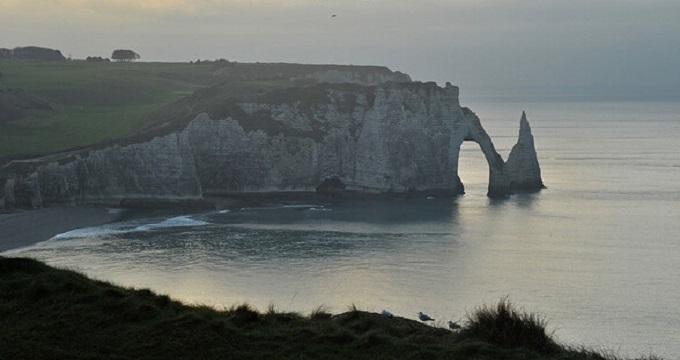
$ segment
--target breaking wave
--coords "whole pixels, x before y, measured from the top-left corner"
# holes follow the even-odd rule
[[[201,226],[211,224],[202,220],[195,219],[188,215],[174,217],[160,220],[158,219],[146,219],[146,223],[135,222],[117,223],[100,226],[77,229],[55,235],[49,240],[58,240],[79,238],[98,237],[127,233],[159,230],[167,228]]]

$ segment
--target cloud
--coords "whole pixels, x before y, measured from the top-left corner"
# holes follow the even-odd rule
[[[140,15],[148,16],[170,14],[207,15],[223,9],[248,7],[253,8],[283,8],[313,6],[323,0],[170,0],[54,0],[50,1],[38,0],[0,0],[3,11],[2,16],[7,18],[19,16],[29,21],[30,17],[39,18],[52,18],[56,21],[70,19],[84,15],[96,14],[100,17],[129,15],[133,16]]]
[[[679,82],[675,64],[680,61],[675,39],[680,38],[680,25],[676,18],[680,10],[680,1],[656,0],[581,0],[559,1],[510,0],[117,0],[0,0],[0,32],[5,42],[0,47],[38,45],[73,51],[75,57],[110,54],[111,48],[130,47],[141,53],[144,60],[177,61],[224,57],[241,61],[286,61],[290,62],[376,64],[407,72],[421,80],[451,81],[467,86],[516,88],[517,84],[536,85],[572,85],[640,81],[669,84]]]
[[[1,0],[3,11],[0,18],[13,23],[53,25],[51,24],[89,25],[102,21],[119,21],[123,23],[134,22],[143,19],[152,20],[157,17],[172,14],[190,14],[196,12],[197,6],[194,2],[183,0],[141,0],[137,1],[129,0],[55,0],[51,1],[31,0],[18,1],[14,0]]]

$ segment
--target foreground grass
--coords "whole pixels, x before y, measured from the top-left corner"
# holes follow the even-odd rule
[[[56,269],[34,260],[0,257],[0,359],[255,359],[259,358],[276,359],[500,359],[614,359],[591,351],[570,349],[559,345],[545,331],[543,322],[536,317],[518,312],[504,300],[495,308],[481,308],[470,316],[465,327],[457,333],[397,317],[389,319],[373,313],[352,310],[340,315],[330,315],[321,308],[307,316],[270,310],[265,313],[259,313],[244,305],[221,311],[208,307],[186,305],[150,291],[121,288],[105,282],[95,281],[75,272]]]

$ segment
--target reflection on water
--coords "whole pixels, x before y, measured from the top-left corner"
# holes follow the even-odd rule
[[[47,260],[52,264],[77,268],[97,278],[137,287],[150,287],[189,302],[225,306],[246,302],[265,310],[270,303],[283,310],[309,312],[322,304],[339,313],[353,304],[375,312],[384,308],[409,318],[422,309],[437,318],[459,320],[476,305],[493,303],[505,295],[528,309],[550,314],[560,338],[580,344],[630,347],[630,330],[624,330],[622,321],[649,322],[649,316],[657,316],[645,331],[657,330],[656,341],[669,337],[658,325],[680,327],[677,318],[661,318],[651,309],[679,310],[674,301],[680,281],[678,275],[669,273],[678,257],[666,257],[664,251],[677,251],[676,244],[661,232],[654,246],[638,241],[640,223],[631,217],[644,217],[650,226],[665,224],[663,219],[654,219],[644,211],[629,212],[626,208],[596,199],[586,204],[582,199],[554,201],[560,194],[546,193],[518,194],[505,201],[488,200],[482,195],[451,199],[332,202],[214,212],[181,218],[140,220],[105,226],[97,236],[94,229],[64,235],[22,253]],[[644,208],[673,211],[675,202],[648,202]],[[636,339],[632,349],[658,350]]]

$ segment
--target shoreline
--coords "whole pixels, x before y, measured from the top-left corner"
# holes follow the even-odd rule
[[[59,234],[76,229],[99,226],[109,223],[158,214],[164,215],[177,213],[182,214],[211,210],[231,209],[274,202],[373,199],[403,199],[428,198],[428,193],[420,192],[367,194],[350,192],[330,195],[311,192],[279,192],[277,193],[239,193],[219,194],[213,193],[198,202],[180,202],[146,201],[132,202],[123,207],[110,207],[91,205],[57,206],[31,210],[17,210],[11,213],[0,213],[0,254],[30,246],[46,241]],[[453,197],[450,193],[438,192],[436,197]]]
[[[0,214],[0,253],[27,247],[48,240],[58,234],[81,228],[98,226],[115,221],[118,215],[117,209],[91,206],[61,206],[57,207],[50,207],[34,210],[23,210],[5,214]]]

